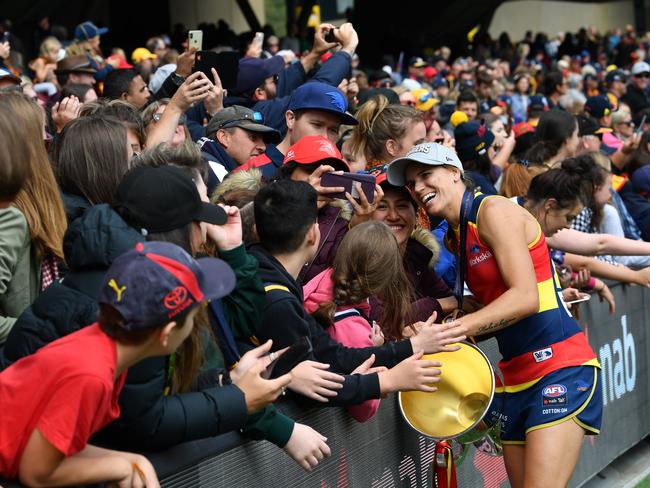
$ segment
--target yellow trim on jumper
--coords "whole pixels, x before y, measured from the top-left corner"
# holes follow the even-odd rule
[[[275,290],[279,290],[289,292],[291,291],[288,288],[288,287],[280,285],[266,285],[264,289],[266,293],[270,293],[268,292]]]
[[[504,445],[525,445],[526,441],[505,440],[503,440],[502,438],[501,443]]]
[[[534,242],[529,243],[528,246],[529,249],[533,248],[540,240],[542,235],[541,227],[537,221],[535,219],[535,223],[537,224],[538,231],[537,235],[533,241]]]
[[[589,396],[578,409],[567,416],[557,420],[550,422],[530,427],[524,432],[527,434],[533,431],[558,425],[572,419],[575,420],[578,415],[587,407],[591,400],[595,391],[597,384],[597,368],[594,367],[594,379],[591,392],[590,392]],[[589,430],[594,431],[598,430],[594,428],[589,426]]]
[[[537,283],[539,302],[538,314],[539,313],[558,308],[558,300],[553,277]]]
[[[514,385],[508,385],[503,387],[503,391],[507,393],[515,393],[523,391],[533,386],[543,378],[541,377],[525,383]]]

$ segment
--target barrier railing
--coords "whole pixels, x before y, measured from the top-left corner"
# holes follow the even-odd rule
[[[218,486],[244,488],[283,487],[335,488],[354,487],[389,488],[416,488],[430,486],[434,443],[415,433],[402,419],[397,406],[396,396],[383,400],[377,415],[363,425],[354,421],[341,409],[332,408],[302,412],[291,405],[283,406],[294,418],[311,426],[327,437],[333,455],[307,474],[278,448],[268,442],[247,442],[235,433],[183,444],[163,452],[147,454],[155,466],[164,487],[211,487]],[[650,291],[640,287],[614,285],[612,289],[617,303],[617,312],[610,316],[606,306],[595,297],[580,306],[580,320],[602,364],[604,413],[601,436],[585,438],[579,463],[570,486],[578,488],[615,459],[650,433],[650,377],[649,373],[650,339],[646,328],[650,323]],[[470,447],[469,453],[458,469],[459,487],[503,488],[509,486],[502,458],[491,457]],[[494,339],[479,343],[494,365],[499,357]],[[18,486],[14,483],[0,482],[5,488]]]
[[[245,442],[233,448],[241,440],[234,434],[182,445],[164,453],[150,455],[166,487],[204,486],[271,487],[312,487],[316,488],[361,487],[381,488],[430,486],[434,443],[413,432],[402,419],[394,396],[383,401],[377,415],[368,422],[361,424],[351,420],[342,409],[324,409],[302,413],[290,408],[293,417],[311,426],[326,436],[333,455],[310,473],[304,473],[284,452],[267,442]],[[650,433],[650,377],[648,373],[650,346],[646,327],[650,322],[650,291],[639,287],[615,285],[611,288],[617,300],[617,312],[610,316],[606,305],[594,297],[580,307],[580,320],[603,367],[603,389],[604,415],[601,436],[586,437],[579,463],[571,483],[572,487],[580,486],[615,459]],[[459,486],[497,488],[509,486],[502,458],[491,457],[470,447],[469,453],[458,469]],[[497,363],[499,356],[494,339],[479,343],[493,363]]]

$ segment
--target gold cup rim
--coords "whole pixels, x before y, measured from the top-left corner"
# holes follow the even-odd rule
[[[448,440],[457,438],[467,433],[476,427],[483,419],[487,413],[494,397],[495,389],[494,370],[488,358],[482,350],[477,346],[468,342],[464,341],[458,344],[462,346],[468,346],[478,352],[482,356],[489,368],[491,375],[490,383],[491,383],[489,399],[485,410],[477,420],[463,431],[451,436],[434,436],[422,431],[413,425],[404,410],[402,399],[402,391],[398,392],[398,402],[401,415],[410,427],[421,435],[433,440]],[[434,394],[437,392],[432,392],[429,394]]]

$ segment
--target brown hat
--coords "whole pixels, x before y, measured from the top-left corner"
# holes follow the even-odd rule
[[[92,68],[86,55],[76,55],[74,56],[67,56],[58,62],[55,70],[55,74],[84,73],[91,74],[95,74],[96,70]]]

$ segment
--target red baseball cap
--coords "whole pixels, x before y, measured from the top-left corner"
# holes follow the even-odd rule
[[[303,165],[310,165],[315,163],[326,164],[331,166],[338,170],[349,172],[350,170],[348,164],[344,161],[340,152],[334,144],[326,138],[319,136],[305,136],[292,146],[288,150],[283,163],[284,164],[291,162]]]

